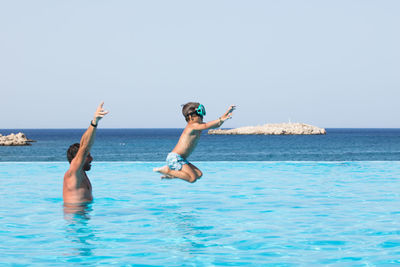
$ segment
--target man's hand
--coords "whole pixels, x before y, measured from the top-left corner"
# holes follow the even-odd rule
[[[220,117],[220,118],[222,121],[226,121],[226,120],[231,118],[232,114],[232,113],[236,108],[236,106],[235,105],[231,105],[225,114]]]
[[[97,108],[97,109],[94,116],[93,122],[96,126],[98,122],[99,121],[105,116],[105,115],[109,113],[109,112],[103,109],[104,102],[102,102]]]

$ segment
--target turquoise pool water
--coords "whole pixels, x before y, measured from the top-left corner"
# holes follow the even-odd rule
[[[87,265],[211,266],[225,265],[276,266],[348,265],[357,266],[400,265],[400,162],[365,162],[195,162],[206,175],[196,183],[191,184],[178,180],[160,180],[158,175],[151,172],[152,168],[163,164],[155,162],[96,162],[89,173],[93,186],[95,201],[87,207],[73,209],[63,207],[61,194],[63,174],[67,168],[67,163],[51,162],[19,163],[0,162],[0,264],[50,266]]]

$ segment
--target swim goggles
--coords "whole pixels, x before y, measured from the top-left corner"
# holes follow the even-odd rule
[[[200,104],[195,111],[198,115],[203,117],[204,116],[206,115],[206,111],[204,106],[201,104]]]

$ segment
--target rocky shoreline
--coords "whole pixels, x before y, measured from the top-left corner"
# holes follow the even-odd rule
[[[268,124],[256,126],[251,126],[243,127],[232,129],[217,129],[209,130],[207,134],[218,135],[322,135],[326,134],[326,129],[302,123],[277,123],[275,124]]]
[[[31,142],[35,142],[36,141],[27,138],[24,133],[19,132],[19,133],[16,134],[12,133],[9,135],[4,136],[0,134],[0,146],[27,146],[31,145]]]

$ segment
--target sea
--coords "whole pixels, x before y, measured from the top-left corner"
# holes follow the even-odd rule
[[[91,170],[87,172],[93,187],[94,202],[76,206],[64,205],[62,197],[63,176],[69,165],[66,158],[66,151],[70,145],[79,141],[85,129],[0,129],[1,134],[24,132],[28,138],[36,140],[31,146],[17,147],[0,147],[0,266],[400,266],[400,129],[327,129],[327,135],[297,136],[238,136],[202,134],[198,147],[188,159],[203,171],[203,177],[192,184],[179,179],[163,179],[152,170],[165,164],[166,155],[173,149],[183,129],[103,129],[99,128],[91,153],[94,158]]]
[[[400,160],[400,129],[327,129],[327,135],[209,135],[203,131],[199,144],[189,159],[193,161],[395,161]],[[91,153],[95,161],[134,161],[145,162],[164,161],[167,155],[175,146],[183,129],[98,129],[95,143]],[[66,161],[66,152],[70,144],[79,142],[85,129],[2,129],[0,133],[4,135],[11,133],[24,132],[28,138],[38,141],[29,146],[23,147],[0,147],[0,161],[23,162],[41,162]]]

